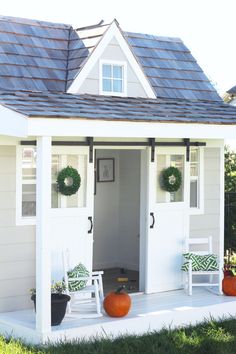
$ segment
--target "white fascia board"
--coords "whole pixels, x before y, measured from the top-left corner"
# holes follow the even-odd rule
[[[75,137],[75,136],[82,137],[93,136],[91,137],[118,138],[147,138],[151,137],[162,138],[175,138],[228,139],[235,139],[236,133],[236,125],[191,124],[181,123],[140,122],[112,121],[85,119],[32,118],[28,118],[28,136],[42,136]]]
[[[106,48],[112,39],[114,37],[115,37],[126,57],[132,68],[139,79],[146,93],[148,98],[157,98],[149,82],[136,59],[131,50],[126,40],[123,36],[115,21],[113,21],[109,28],[104,34],[102,38],[89,57],[81,70],[69,88],[67,92],[77,94],[81,86],[94,66],[98,61]]]
[[[19,137],[26,137],[27,135],[27,130],[28,126],[27,117],[19,113],[12,110],[1,105],[0,106],[0,135]]]

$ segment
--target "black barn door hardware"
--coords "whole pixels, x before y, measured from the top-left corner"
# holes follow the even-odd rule
[[[89,216],[88,219],[90,222],[90,229],[88,231],[89,234],[91,234],[93,229],[93,223],[92,216]]]
[[[155,217],[153,212],[150,212],[150,216],[152,217],[152,224],[150,225],[150,229],[153,229],[155,224]]]

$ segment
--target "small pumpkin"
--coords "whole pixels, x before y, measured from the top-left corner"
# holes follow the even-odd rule
[[[125,286],[121,286],[114,292],[110,292],[105,298],[103,304],[105,310],[108,315],[112,317],[122,317],[128,314],[129,311],[131,307],[131,299],[129,295],[125,292],[124,291]]]
[[[223,293],[226,295],[231,296],[236,296],[236,276],[228,276],[224,278],[222,282]]]

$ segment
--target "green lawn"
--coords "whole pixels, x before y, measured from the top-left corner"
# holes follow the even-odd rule
[[[13,340],[7,341],[3,338],[0,338],[0,354],[73,354],[77,353],[82,354],[144,354],[202,354],[236,354],[236,319],[221,321],[220,322],[210,321],[195,327],[182,328],[177,330],[172,331],[165,329],[157,333],[151,333],[140,337],[134,336],[121,337],[121,338],[112,340],[104,339],[100,341],[94,339],[91,343],[77,342],[62,344],[56,346],[38,347],[29,347]]]

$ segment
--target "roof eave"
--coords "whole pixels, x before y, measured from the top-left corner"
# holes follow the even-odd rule
[[[160,122],[126,121],[94,119],[74,118],[54,118],[54,119],[42,117],[28,117],[28,136],[34,136],[49,135],[57,137],[86,137],[90,136],[108,138],[148,138],[152,137],[159,138],[180,138],[187,137],[191,139],[231,139],[235,137],[236,131],[236,125],[227,124],[207,124],[175,122]]]
[[[10,136],[17,137],[26,137],[28,134],[28,123],[27,116],[7,107],[0,105],[0,135]]]

